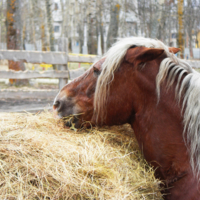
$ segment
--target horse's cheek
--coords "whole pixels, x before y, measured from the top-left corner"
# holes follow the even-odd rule
[[[83,97],[78,98],[78,100],[76,104],[76,106],[80,108],[80,112],[84,114],[85,115],[92,115],[91,112],[91,110],[93,114],[93,98],[89,98],[85,96],[81,96]]]

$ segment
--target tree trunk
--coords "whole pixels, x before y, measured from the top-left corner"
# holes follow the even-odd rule
[[[180,57],[183,58],[184,56],[183,54],[184,50],[184,38],[183,40],[184,34],[184,30],[183,21],[183,17],[184,1],[182,0],[178,0],[178,25],[179,23],[178,32],[178,43],[180,50],[181,48]]]
[[[193,52],[192,39],[192,30],[191,33],[189,35],[189,48],[190,58],[193,59]]]
[[[20,8],[20,1],[18,0],[7,0],[7,14],[6,18],[7,30],[7,49],[18,50],[22,50],[22,37],[21,30],[22,32],[21,18],[20,13],[21,15]],[[8,61],[9,69],[17,71],[21,70],[25,70],[25,66],[23,62],[21,61]],[[27,84],[28,82],[28,80],[24,80],[10,79],[10,84],[15,85]]]
[[[46,0],[46,4],[47,18],[48,27],[50,39],[50,49],[51,51],[55,51],[54,44],[54,31],[52,22],[52,18],[51,5],[50,0]]]
[[[120,5],[118,4],[116,4],[111,6],[110,15],[110,21],[108,33],[107,38],[107,49],[111,47],[111,45],[115,42],[118,35],[118,29],[119,21],[119,17]]]
[[[104,54],[104,38],[103,25],[101,21],[100,25],[99,30],[100,28],[100,34],[101,46],[102,54]]]
[[[61,8],[62,18],[61,31],[61,38],[62,38],[64,34],[65,24],[65,20],[66,22],[65,18],[64,9],[64,5],[63,0],[60,0]]]
[[[88,53],[90,54],[94,54],[94,33],[93,20],[91,14],[89,14],[88,19],[88,39],[87,43],[88,47]]]
[[[78,31],[79,35],[78,37],[79,43],[79,52],[82,53],[83,53],[84,37],[84,25],[85,11],[84,13],[85,9],[83,3],[79,2],[79,9],[80,13],[77,13],[78,17],[77,15],[79,23],[78,24]]]
[[[39,20],[40,18],[39,22],[40,32],[41,43],[41,47],[42,51],[47,51],[47,49],[48,43],[46,34],[45,29],[45,16],[44,11],[43,13],[41,8],[39,11]],[[41,5],[41,3],[39,0],[38,2],[38,7],[42,6]]]
[[[79,23],[78,26],[79,40],[79,52],[82,53],[83,53],[83,47],[82,49],[84,42],[84,35],[83,28],[81,23]]]
[[[34,22],[34,18],[33,5],[33,0],[29,0],[29,6],[30,14],[29,12],[30,16],[31,30],[31,34],[30,32],[31,38],[31,42],[33,42],[35,50],[37,50],[36,42],[35,33],[35,27],[36,27]]]
[[[97,54],[97,38],[95,37],[96,35],[96,19],[95,6],[95,2],[94,0],[90,0],[89,3],[88,8],[89,6],[88,15],[88,21],[87,26],[88,24],[87,28],[88,32],[88,41],[87,39],[88,53],[91,54]]]
[[[103,5],[101,4],[103,4],[101,0],[99,0],[98,4],[99,10],[99,14],[98,12],[99,18],[99,30],[100,36],[101,46],[102,54],[104,54],[104,38],[103,23],[102,17],[103,13],[102,15]]]
[[[46,0],[46,4],[47,18],[48,29],[50,38],[50,49],[51,51],[55,51],[54,44],[55,40],[54,42],[54,31],[52,21],[52,12],[51,7],[51,3],[50,1],[52,0]],[[54,70],[56,69],[56,65],[52,64],[54,65],[52,65]]]

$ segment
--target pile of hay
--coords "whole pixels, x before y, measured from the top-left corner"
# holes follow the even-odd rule
[[[62,122],[54,118],[52,114],[48,112],[43,112],[35,115],[30,113],[18,114],[0,114],[0,199],[77,199],[111,199],[115,200],[124,199],[161,199],[160,188],[160,182],[154,177],[152,168],[146,164],[139,152],[137,143],[129,126],[125,126],[87,130],[75,131],[64,128]]]

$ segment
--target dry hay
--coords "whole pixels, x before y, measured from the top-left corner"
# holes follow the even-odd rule
[[[95,199],[112,199],[116,200],[123,199],[161,199],[160,188],[160,182],[154,177],[152,168],[146,164],[140,153],[132,131],[130,127],[126,125],[107,128],[75,131],[64,128],[62,122],[54,118],[52,114],[48,112],[43,112],[35,115],[30,113],[16,114],[0,114],[0,199],[19,199],[17,200],[26,199]]]

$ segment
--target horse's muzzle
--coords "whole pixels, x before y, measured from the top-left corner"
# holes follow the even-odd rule
[[[53,109],[57,111],[59,113],[61,110],[63,106],[63,103],[61,101],[57,100],[53,105]]]
[[[81,127],[79,118],[75,116],[72,117],[68,120],[65,121],[65,126],[69,127],[80,128]]]
[[[75,114],[73,112],[73,107],[74,107],[71,103],[69,106],[66,102],[58,100],[56,100],[53,105],[53,109],[56,114],[59,118],[63,119],[66,126],[69,127],[79,128],[81,127],[80,116],[81,115]]]

